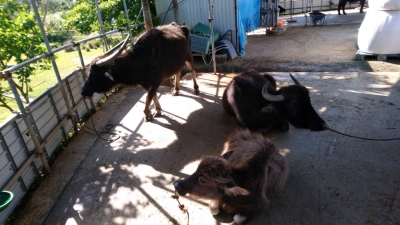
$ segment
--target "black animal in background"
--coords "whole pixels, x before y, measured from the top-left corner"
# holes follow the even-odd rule
[[[282,7],[279,5],[278,4],[279,12],[279,13],[283,13],[287,10],[286,9]]]
[[[131,50],[122,53],[127,43],[129,38],[120,43],[107,53],[94,59],[91,63],[90,73],[82,88],[82,96],[92,96],[95,92],[100,93],[109,91],[117,84],[136,85],[140,85],[147,90],[147,96],[145,104],[144,115],[145,121],[153,120],[153,116],[149,107],[152,100],[157,111],[154,116],[161,116],[161,108],[156,93],[162,81],[176,75],[174,95],[179,95],[180,85],[180,76],[182,68],[186,64],[191,74],[194,84],[194,90],[195,94],[199,94],[199,88],[196,79],[196,73],[194,69],[194,63],[191,48],[190,32],[188,27],[180,26],[175,23],[157,27],[146,32],[140,37],[134,45]]]
[[[320,131],[328,128],[325,122],[315,111],[311,103],[308,89],[300,84],[291,74],[291,76],[296,84],[282,87],[276,91],[276,82],[274,78],[267,74],[262,75],[254,70],[247,70],[247,71],[233,78],[223,93],[222,103],[224,108],[228,113],[236,118],[240,125],[251,130],[268,131],[272,129],[277,129],[283,131],[288,131],[289,127],[289,123],[298,128],[305,128],[314,131]]]
[[[341,15],[340,11],[342,8],[343,14],[343,15],[347,15],[345,11],[345,7],[348,1],[349,2],[356,2],[360,1],[360,13],[364,13],[363,9],[365,4],[366,0],[339,0],[338,7],[338,15]]]

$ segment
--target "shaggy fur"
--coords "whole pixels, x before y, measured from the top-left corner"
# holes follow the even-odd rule
[[[272,141],[257,133],[252,133],[248,130],[239,130],[230,135],[224,147],[224,154],[221,156],[204,156],[195,173],[191,175],[186,179],[175,182],[174,186],[176,190],[180,195],[184,195],[188,193],[194,196],[211,200],[209,206],[212,214],[217,215],[221,210],[235,214],[234,219],[236,223],[241,224],[265,208],[269,201],[269,198],[283,189],[288,175],[288,164],[285,158],[280,154]]]

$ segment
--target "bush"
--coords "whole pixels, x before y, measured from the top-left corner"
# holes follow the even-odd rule
[[[75,51],[75,48],[73,47],[69,47],[65,49],[65,52],[71,52]]]
[[[102,46],[102,43],[100,39],[96,39],[95,41],[94,39],[94,44],[95,48],[98,48]]]
[[[72,37],[71,32],[67,31],[58,31],[56,32],[52,32],[47,34],[47,39],[48,37],[49,42],[53,42],[64,43],[66,41],[71,39]]]

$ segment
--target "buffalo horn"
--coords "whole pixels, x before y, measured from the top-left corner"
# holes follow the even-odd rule
[[[98,66],[102,66],[111,63],[117,57],[122,53],[126,46],[130,37],[128,34],[127,38],[119,43],[103,55],[107,57],[102,58],[96,62],[97,67]]]
[[[290,73],[290,76],[295,83],[297,85],[301,85],[299,81],[292,75]]]
[[[271,102],[275,102],[284,101],[284,96],[279,94],[280,95],[273,95],[268,92],[268,87],[270,82],[268,80],[267,82],[264,86],[262,90],[262,96],[267,100]]]

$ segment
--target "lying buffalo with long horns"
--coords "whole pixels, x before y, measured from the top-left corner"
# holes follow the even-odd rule
[[[252,217],[261,212],[268,204],[270,198],[280,192],[284,187],[288,176],[289,168],[286,158],[279,153],[279,151],[273,142],[259,133],[253,133],[247,130],[238,130],[230,135],[224,147],[224,154],[221,156],[204,156],[196,171],[185,179],[174,182],[174,187],[180,196],[188,194],[195,197],[211,200],[209,204],[209,208],[212,214],[216,215],[223,211],[230,213],[235,214],[234,219],[237,224],[242,224],[248,221]]]
[[[95,92],[100,93],[109,91],[117,84],[136,85],[140,85],[148,91],[144,111],[146,121],[152,120],[153,116],[150,109],[150,104],[153,99],[155,108],[157,112],[154,116],[161,116],[161,108],[156,93],[162,81],[176,75],[174,95],[179,95],[180,85],[180,74],[183,67],[186,64],[191,74],[194,84],[194,90],[195,94],[199,94],[199,88],[196,79],[196,73],[194,69],[194,63],[191,51],[191,43],[189,35],[190,31],[186,26],[180,26],[175,23],[157,27],[146,32],[140,37],[130,50],[122,53],[128,43],[129,37],[127,38],[105,54],[94,59],[91,63],[90,73],[82,88],[82,96],[92,96]]]
[[[289,127],[289,123],[298,128],[306,128],[315,131],[326,130],[328,127],[325,122],[316,112],[311,104],[309,93],[308,89],[300,84],[299,81],[290,75],[296,85],[291,85],[282,87],[276,91],[276,82],[274,78],[267,74],[262,75],[254,70],[247,70],[247,71],[235,77],[228,85],[223,94],[222,102],[225,110],[230,114],[235,117],[242,126],[251,130],[268,131],[273,129],[277,129],[283,131],[288,131]]]

